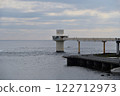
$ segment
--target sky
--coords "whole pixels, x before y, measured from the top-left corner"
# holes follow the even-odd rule
[[[111,38],[120,38],[120,0],[0,0],[0,40],[51,40],[53,35],[56,35],[56,30],[59,29],[64,29],[64,33],[68,35],[70,37],[77,37],[86,38],[84,37],[91,38],[104,38],[102,37]]]

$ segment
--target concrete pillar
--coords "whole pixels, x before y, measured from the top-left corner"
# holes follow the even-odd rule
[[[105,45],[106,41],[102,41],[103,43],[103,54],[105,54]]]
[[[67,40],[68,36],[64,35],[64,30],[56,30],[56,34],[57,32],[56,36],[52,36],[54,41],[56,41],[56,52],[64,52],[64,42],[66,38]]]
[[[119,42],[116,41],[116,54],[119,55]]]
[[[56,52],[64,52],[64,41],[56,41]]]
[[[80,54],[80,41],[78,41],[78,54]]]

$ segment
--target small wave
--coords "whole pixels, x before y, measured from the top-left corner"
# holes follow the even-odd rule
[[[3,50],[0,50],[1,53]]]
[[[55,52],[41,51],[30,51],[28,52],[0,52],[0,56],[33,56],[46,55],[64,55],[66,53],[59,53],[59,54]]]

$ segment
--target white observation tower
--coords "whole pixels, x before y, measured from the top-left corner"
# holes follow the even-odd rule
[[[56,30],[56,36],[53,36],[53,40],[56,41],[56,52],[64,52],[64,42],[66,38],[67,38],[69,37],[64,35],[64,30]]]

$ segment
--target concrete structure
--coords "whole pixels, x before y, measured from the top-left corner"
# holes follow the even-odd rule
[[[120,53],[119,48],[120,38],[116,38],[116,54],[119,55]]]
[[[78,54],[80,54],[80,41],[78,39]]]
[[[119,55],[120,53],[119,48],[120,38],[67,38],[69,37],[64,35],[64,30],[57,30],[57,35],[55,36],[53,36],[53,40],[56,41],[56,52],[64,52],[64,41],[67,40],[74,40],[78,41],[78,52],[80,55],[80,41],[98,41],[103,42],[103,52],[105,55],[105,43],[108,41],[116,41],[116,54]]]
[[[106,41],[102,41],[103,43],[103,52],[105,55],[105,45]]]
[[[111,72],[114,74],[120,75],[120,67],[115,68],[111,69]]]
[[[85,67],[98,70],[100,71],[104,71],[108,72],[112,71],[110,70],[114,68],[120,67],[119,60],[120,59],[115,58],[111,58],[101,57],[90,55],[72,55],[70,56],[64,56],[64,58],[67,58],[67,66],[76,66]]]
[[[64,52],[64,43],[65,39],[67,39],[69,37],[64,35],[64,30],[56,30],[56,34],[57,32],[56,36],[53,36],[53,40],[56,41],[56,52]]]

